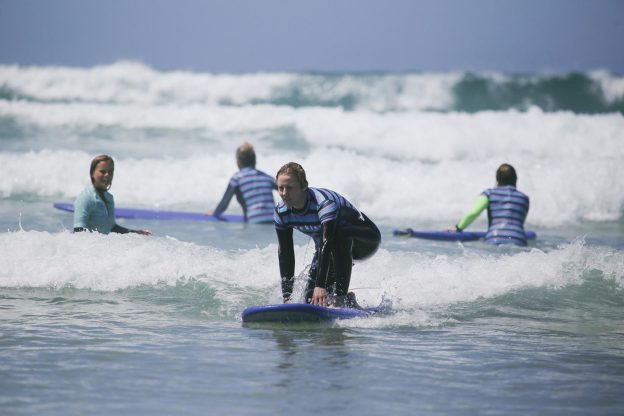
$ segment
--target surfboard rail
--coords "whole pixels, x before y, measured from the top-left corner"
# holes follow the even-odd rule
[[[284,323],[329,322],[338,320],[370,317],[387,311],[389,307],[381,305],[379,307],[358,309],[356,308],[343,308],[325,307],[303,303],[286,303],[284,304],[273,304],[250,306],[244,309],[241,316],[243,323]]]
[[[393,235],[400,237],[408,237],[441,241],[474,241],[484,239],[487,232],[485,231],[460,231],[460,232],[444,230],[414,230],[410,228],[403,229],[397,229],[393,230]],[[537,239],[537,234],[533,231],[525,231],[526,239]]]
[[[119,208],[115,207],[115,218],[136,219],[159,220],[177,220],[200,221],[213,221],[236,222],[244,222],[244,217],[240,215],[226,215],[214,216],[203,213],[180,211],[156,210],[143,209],[125,208]],[[74,207],[72,203],[60,202],[54,202],[53,207],[57,209],[69,212],[74,212]]]

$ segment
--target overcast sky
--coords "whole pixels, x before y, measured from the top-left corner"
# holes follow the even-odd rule
[[[59,65],[87,67],[124,60],[139,61],[158,69],[177,69],[212,72],[303,71],[417,71],[494,70],[508,73],[529,72],[564,72],[603,69],[624,75],[624,0],[280,0],[0,0],[0,63],[27,65]]]

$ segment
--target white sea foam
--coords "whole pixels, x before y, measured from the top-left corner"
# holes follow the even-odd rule
[[[617,77],[603,70],[597,70],[589,73],[589,76],[600,84],[602,89],[603,94],[608,103],[612,103],[616,101],[624,99],[624,77]]]
[[[220,301],[235,302],[239,296],[261,293],[262,301],[269,303],[279,302],[280,296],[276,245],[248,250],[228,251],[164,237],[146,237],[135,235],[102,235],[95,233],[72,234],[67,232],[55,233],[27,231],[0,234],[0,286],[11,287],[61,288],[68,287],[101,291],[114,291],[144,285],[173,285],[190,280],[202,282],[217,290]],[[361,303],[376,306],[383,297],[392,301],[395,309],[404,311],[423,310],[486,298],[491,298],[522,289],[542,287],[554,289],[582,283],[586,270],[595,270],[624,289],[624,258],[621,252],[599,247],[588,247],[580,239],[547,252],[535,249],[512,254],[490,254],[468,250],[454,255],[381,250],[371,259],[355,265],[351,285]],[[302,265],[307,247],[297,246],[296,255]],[[301,290],[303,279],[299,279],[296,286]]]
[[[0,100],[0,118],[6,128],[0,144],[0,159],[5,180],[0,181],[0,197],[8,198],[23,196],[72,200],[88,183],[87,170],[91,158],[98,153],[109,153],[117,160],[113,191],[118,205],[203,210],[216,206],[232,173],[236,170],[232,153],[242,141],[252,141],[258,153],[258,167],[273,175],[284,162],[293,160],[304,164],[312,186],[327,187],[340,192],[376,220],[399,227],[419,223],[455,224],[484,189],[494,185],[494,171],[501,162],[513,163],[519,174],[518,187],[532,198],[527,226],[554,227],[582,220],[602,221],[620,219],[624,206],[624,145],[624,118],[621,114],[581,115],[569,112],[545,113],[536,108],[525,112],[435,113],[419,109],[445,107],[458,74],[413,74],[360,77],[305,74],[275,74],[219,75],[184,72],[159,72],[137,63],[122,63],[89,69],[0,66],[0,84],[37,100]],[[260,104],[290,88],[301,88],[321,102],[354,93],[368,103],[348,112],[339,107],[303,107]],[[596,72],[592,76],[617,84],[618,77]],[[488,78],[505,82],[506,78],[492,73]],[[619,86],[605,87],[617,96]]]
[[[173,104],[180,105],[192,103],[217,104],[224,101],[234,104],[243,104],[253,100],[270,99],[273,89],[289,84],[294,75],[278,73],[265,74],[229,75],[200,74],[182,71],[158,72],[140,63],[132,62],[121,62],[113,65],[99,66],[87,69],[62,67],[24,67],[0,65],[0,85],[4,85],[28,97],[45,101],[70,101],[146,105]]]
[[[484,112],[476,114],[452,113],[448,114],[415,112],[383,114],[365,112],[348,112],[334,108],[297,108],[262,105],[239,108],[202,106],[151,106],[95,104],[48,104],[19,101],[0,101],[0,116],[15,118],[18,122],[44,129],[65,126],[72,126],[85,132],[104,126],[120,129],[204,129],[213,133],[216,139],[226,144],[233,136],[267,134],[284,127],[290,127],[301,136],[309,147],[336,146],[350,148],[357,151],[406,160],[483,159],[493,157],[510,157],[524,153],[538,158],[565,157],[621,157],[624,151],[620,145],[624,123],[622,114],[595,115],[591,116],[568,113],[544,113],[537,109],[526,113],[510,112]],[[119,141],[133,139],[120,133]]]
[[[279,275],[275,258],[275,249],[253,250],[237,252],[231,252],[179,241],[168,237],[145,237],[134,234],[120,235],[104,235],[96,233],[53,233],[33,231],[19,231],[0,234],[1,259],[3,266],[0,276],[0,285],[7,287],[42,287],[61,288],[67,286],[82,289],[110,291],[143,285],[174,285],[181,280],[193,279],[219,283],[232,281],[242,286],[254,287],[260,282],[267,281],[268,277]],[[257,265],[258,271],[251,274],[248,267],[240,267],[244,263]]]
[[[446,109],[453,105],[452,87],[461,77],[460,73],[437,74],[414,74],[374,76],[332,76],[284,73],[260,73],[239,75],[198,73],[181,71],[159,72],[137,62],[120,62],[116,64],[85,69],[61,67],[20,67],[13,65],[0,65],[0,83],[23,96],[42,101],[69,101],[116,104],[151,105],[242,105],[258,102],[286,99],[294,94],[319,103],[341,102],[345,97],[354,97],[356,108],[380,111],[427,109]]]
[[[88,68],[54,67],[21,67],[14,65],[0,65],[0,84],[21,96],[40,101],[69,101],[157,106],[162,105],[243,105],[274,100],[280,101],[299,96],[308,106],[314,102],[352,105],[355,109],[379,112],[421,110],[449,110],[454,104],[453,89],[465,76],[461,73],[422,73],[363,75],[349,75],[277,73],[226,74],[197,73],[186,71],[157,71],[141,63],[124,61],[113,64]],[[600,69],[586,74],[590,79],[597,82],[607,103],[613,103],[624,98],[624,78]],[[511,84],[515,82],[519,85],[539,82],[544,76],[514,78],[500,73],[491,72],[478,74],[484,79],[501,84]],[[351,104],[343,102],[351,100]]]
[[[280,149],[282,142],[274,142],[269,131],[264,138],[257,135],[258,167],[273,175],[284,162],[299,161],[306,168],[311,186],[327,187],[341,192],[368,214],[394,225],[436,221],[454,223],[468,209],[482,190],[494,185],[494,173],[499,163],[508,162],[515,166],[519,175],[518,187],[532,197],[528,223],[541,226],[555,226],[579,220],[615,220],[621,216],[624,205],[623,137],[624,119],[621,115],[577,116],[567,113],[556,114],[482,113],[474,115],[413,114],[411,120],[407,115],[387,116],[344,113],[337,110],[287,110],[279,115],[299,124],[301,135],[285,151]],[[116,158],[116,175],[111,192],[115,195],[118,206],[187,207],[193,210],[216,206],[231,175],[236,169],[233,153],[236,146],[246,139],[244,134],[235,131],[231,136],[223,132],[218,143],[155,141],[149,154],[161,153],[158,157],[133,157],[126,152],[124,140],[102,143],[101,148]],[[76,150],[45,150],[18,152],[0,152],[0,159],[6,180],[0,182],[0,195],[7,197],[28,194],[72,200],[88,183],[88,165],[94,154]],[[246,120],[260,130],[276,128],[280,123],[270,123],[267,116],[254,115],[254,121]],[[64,147],[61,137],[57,142],[56,147]]]

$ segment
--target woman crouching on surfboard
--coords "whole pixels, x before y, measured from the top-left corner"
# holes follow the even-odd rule
[[[87,186],[74,202],[74,232],[87,231],[96,231],[103,234],[107,234],[111,232],[119,233],[123,234],[131,232],[146,235],[152,234],[149,230],[133,230],[120,226],[115,223],[115,207],[113,195],[108,192],[112,184],[114,172],[114,161],[109,155],[99,155],[92,160],[90,170],[90,174],[91,184]]]
[[[276,207],[274,217],[279,246],[278,252],[282,290],[284,302],[290,302],[294,283],[295,259],[293,241],[293,228],[311,237],[315,243],[315,253],[310,270],[305,295],[306,302],[314,305],[344,307],[358,307],[352,292],[348,292],[351,275],[353,260],[361,260],[372,256],[377,250],[381,241],[380,231],[372,221],[341,195],[331,190],[319,188],[309,188],[303,167],[291,161],[280,168],[276,176],[278,192],[282,200]]]

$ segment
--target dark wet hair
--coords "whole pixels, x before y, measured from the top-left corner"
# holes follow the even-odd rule
[[[499,185],[511,185],[516,186],[517,180],[517,175],[515,169],[511,165],[504,163],[498,169],[496,173],[496,180]]]
[[[114,166],[114,161],[111,156],[106,155],[102,154],[95,157],[91,162],[90,171],[90,176],[89,174],[92,184],[93,182],[93,173],[94,173],[96,169],[98,164],[101,162],[109,161],[113,163],[113,168]]]
[[[256,161],[256,157],[254,149],[252,145],[248,143],[244,143],[243,145],[239,146],[236,152],[236,156],[239,167],[255,167]]]
[[[290,175],[295,177],[301,186],[303,190],[308,188],[308,184],[305,171],[301,165],[297,163],[293,162],[289,162],[281,167],[278,171],[276,175],[276,180],[281,175]]]

